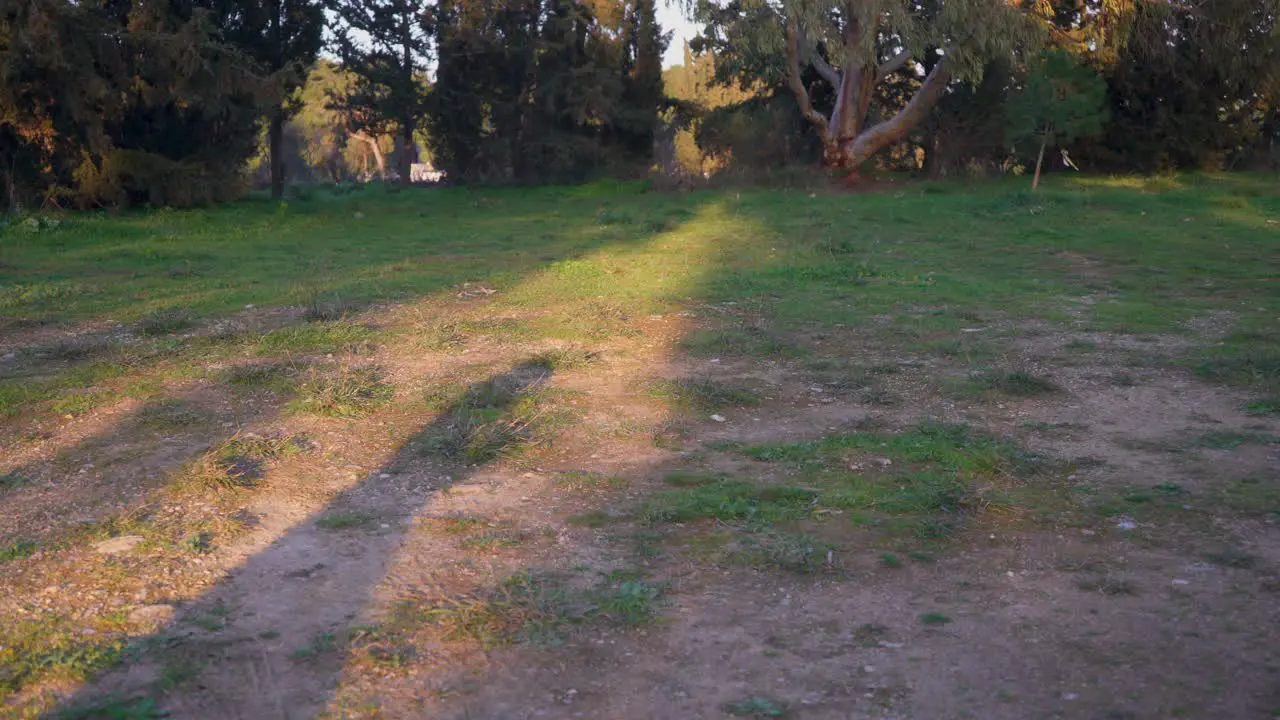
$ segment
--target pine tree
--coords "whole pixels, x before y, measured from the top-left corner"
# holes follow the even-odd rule
[[[244,162],[254,151],[264,104],[278,97],[278,88],[258,75],[241,51],[220,41],[207,8],[183,2],[85,4],[68,0],[34,0],[0,5],[0,136],[7,140],[0,150],[8,201],[11,208],[25,195],[52,204],[68,197],[83,205],[135,203],[191,205],[231,198],[241,187]]]
[[[628,37],[627,60],[627,79],[619,121],[622,126],[623,144],[630,153],[647,158],[651,152],[659,112],[664,96],[661,60],[670,36],[664,36],[657,21],[655,0],[633,0],[627,12]]]
[[[325,20],[323,7],[319,0],[214,0],[211,10],[224,39],[240,48],[257,63],[263,73],[275,77],[284,100],[270,110],[268,140],[270,151],[271,188],[273,199],[282,197],[286,174],[283,152],[284,123],[300,109],[295,92],[305,82],[308,70],[314,62],[321,47]]]

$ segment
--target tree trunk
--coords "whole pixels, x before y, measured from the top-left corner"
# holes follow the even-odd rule
[[[374,137],[362,132],[355,132],[350,135],[354,139],[367,143],[375,160],[377,166],[380,179],[384,182],[386,181],[386,166],[385,159],[382,153],[376,137]]]
[[[270,117],[269,134],[271,197],[276,200],[280,200],[283,196],[285,177],[285,167],[283,157],[284,112],[282,108],[276,108]]]
[[[925,119],[936,104],[950,81],[951,75],[944,58],[926,77],[921,86],[905,107],[892,117],[860,132],[855,138],[842,144],[840,154],[844,168],[853,169],[872,157],[876,153],[888,146],[903,139]]]
[[[285,169],[283,157],[283,140],[285,116],[283,107],[278,105],[273,110],[269,123],[269,141],[271,188],[271,197],[275,200],[282,200],[285,180]],[[276,0],[269,5],[271,16],[271,52],[273,56],[273,70],[280,70],[283,65],[281,54],[282,50],[281,23],[281,0]]]
[[[1032,191],[1036,192],[1040,178],[1042,165],[1046,147],[1049,136],[1049,131],[1047,128],[1042,137],[1042,142],[1039,149],[1036,165],[1033,178]]]
[[[3,175],[3,184],[6,195],[6,200],[5,209],[8,214],[15,214],[19,211],[16,187],[16,154],[11,159],[9,166]]]
[[[411,123],[404,122],[401,128],[401,137],[398,161],[400,177],[399,182],[400,187],[407,187],[410,185],[412,165],[416,159],[416,149],[413,137],[413,127]]]
[[[922,122],[938,101],[951,79],[948,60],[945,56],[934,66],[907,105],[894,116],[869,128],[864,127],[875,86],[889,75],[906,66],[911,56],[905,51],[879,65],[849,58],[842,69],[833,68],[818,52],[807,44],[797,18],[793,15],[787,18],[785,30],[786,50],[786,84],[795,97],[801,113],[814,127],[822,139],[824,163],[829,167],[852,171],[880,150],[904,138]],[[802,63],[811,64],[818,73],[837,90],[835,105],[829,118],[816,110],[801,77]],[[850,20],[845,29],[845,45],[854,47],[861,43],[864,35],[874,38],[880,30],[879,21],[864,18],[860,21]],[[859,13],[850,9],[849,18],[857,18]]]

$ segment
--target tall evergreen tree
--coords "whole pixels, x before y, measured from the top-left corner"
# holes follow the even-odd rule
[[[651,152],[659,112],[664,96],[661,60],[670,38],[662,33],[656,17],[655,0],[631,0],[627,13],[627,79],[619,121],[622,126],[623,144],[631,154],[648,157]]]
[[[337,18],[333,45],[344,69],[354,75],[356,83],[346,92],[333,98],[333,105],[347,117],[350,128],[374,136],[394,133],[397,138],[397,165],[400,185],[409,184],[411,165],[416,158],[415,132],[422,122],[427,105],[428,88],[425,76],[429,55],[434,12],[420,0],[330,0],[330,8]]]
[[[207,8],[179,0],[149,3],[36,0],[0,6],[0,135],[9,141],[0,150],[11,207],[25,194],[50,203],[69,196],[82,204],[124,204],[134,202],[186,205],[216,201],[233,196],[242,183],[244,161],[254,152],[263,105],[277,97],[278,88],[258,75],[242,52],[220,40]]]
[[[285,122],[300,109],[295,91],[304,83],[322,45],[325,20],[323,6],[319,0],[212,0],[215,21],[222,31],[223,39],[239,47],[258,64],[263,72],[276,78],[284,100],[271,110],[268,121],[268,140],[270,155],[271,189],[273,199],[282,197],[286,173],[283,147]]]

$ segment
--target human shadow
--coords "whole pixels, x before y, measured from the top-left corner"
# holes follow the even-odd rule
[[[148,712],[183,718],[312,718],[327,705],[347,656],[339,641],[367,615],[375,586],[385,577],[415,515],[431,502],[433,495],[529,439],[530,428],[511,417],[521,400],[546,382],[550,371],[539,365],[523,364],[466,387],[429,423],[403,443],[394,455],[377,469],[339,493],[320,510],[302,515],[273,539],[267,526],[259,547],[199,599],[174,608],[172,617],[153,633],[132,641],[128,664],[94,678],[49,717],[108,718],[133,708],[132,717],[149,717]]]

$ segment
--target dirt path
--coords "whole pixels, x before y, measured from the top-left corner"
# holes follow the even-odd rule
[[[125,663],[85,685],[53,677],[27,687],[7,707],[18,718],[52,707],[77,708],[72,717],[247,718],[714,718],[730,716],[814,718],[1263,718],[1277,712],[1278,536],[1270,503],[1280,461],[1277,422],[1241,414],[1241,396],[1195,382],[1184,370],[1126,366],[1123,343],[1062,363],[1069,335],[1013,349],[1021,366],[1050,368],[1057,390],[1033,397],[948,393],[939,383],[964,376],[960,367],[871,346],[851,330],[823,341],[836,369],[786,358],[688,358],[672,350],[687,321],[650,318],[637,332],[581,347],[552,342],[475,341],[432,351],[404,341],[333,362],[377,364],[396,389],[396,402],[353,419],[278,415],[273,404],[235,413],[215,438],[307,438],[304,452],[267,455],[260,483],[217,497],[175,500],[147,481],[121,495],[117,506],[146,524],[172,510],[183,528],[237,526],[207,552],[180,554],[159,539],[169,524],[111,531],[142,543],[118,552],[83,542],[18,563],[3,611],[13,623],[55,615],[69,619],[67,650],[81,651],[112,631],[132,637]],[[855,449],[822,459],[877,482],[925,463],[892,444],[927,422],[966,423],[975,433],[957,453],[997,452],[1044,466],[1013,478],[1002,462],[970,488],[982,500],[942,506],[935,517],[827,502],[817,461],[779,461],[750,447],[812,444],[833,437]],[[725,503],[686,517],[653,507],[653,500],[702,502],[699,487],[756,492],[746,514],[728,515]],[[164,448],[141,449],[113,465],[112,472],[152,477],[211,444],[200,428],[180,453],[155,466]],[[49,497],[47,489],[14,500],[64,515],[102,495]],[[785,486],[806,502],[767,518],[771,489]],[[61,457],[102,455],[104,444],[79,441]],[[421,398],[453,387],[444,404]],[[1008,484],[996,500],[986,480]]]

